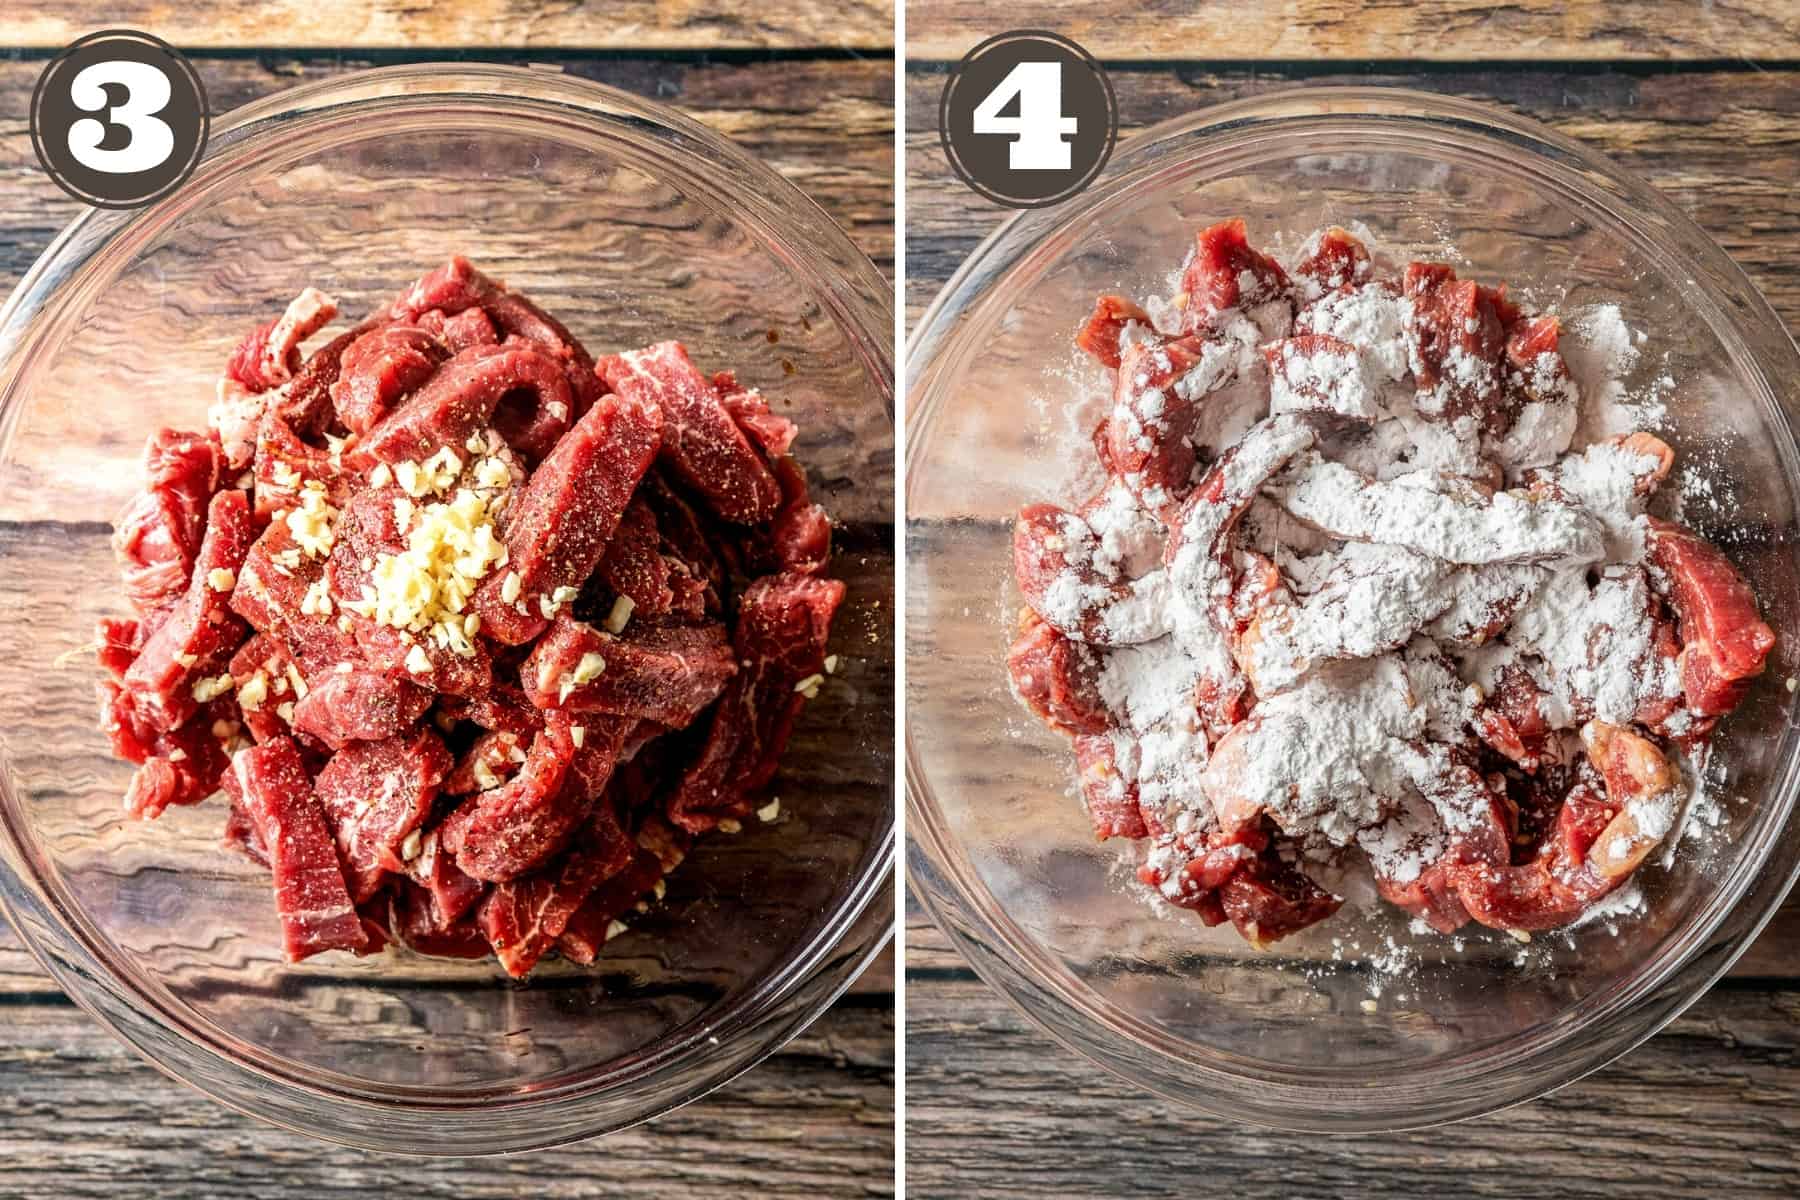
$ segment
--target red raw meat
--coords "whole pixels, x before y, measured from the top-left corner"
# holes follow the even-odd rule
[[[99,644],[97,651],[97,662],[115,679],[121,679],[141,649],[145,632],[139,621],[128,619],[103,617],[97,621],[95,639]]]
[[[1116,750],[1112,737],[1105,733],[1077,735],[1074,739],[1074,749],[1082,795],[1097,839],[1104,840],[1114,837],[1136,839],[1150,836],[1151,830],[1140,807],[1138,788],[1123,777],[1117,769]]]
[[[282,922],[286,957],[295,963],[320,952],[336,949],[364,950],[369,940],[345,884],[338,857],[297,745],[290,739],[279,739],[241,751],[233,761],[233,774],[245,808],[261,834],[274,877],[277,910]]]
[[[656,453],[664,427],[656,407],[620,397],[604,397],[570,431],[530,477],[511,508],[504,533],[510,562],[486,576],[471,601],[471,609],[479,615],[484,636],[516,646],[539,635],[548,623],[543,606],[560,587],[579,588],[596,568],[634,490]],[[516,580],[517,599],[506,599],[509,578]]]
[[[1134,322],[1147,330],[1155,331],[1151,319],[1141,307],[1120,296],[1111,294],[1098,296],[1095,309],[1076,335],[1075,344],[1109,368],[1119,368],[1121,360],[1121,336],[1127,323]]]
[[[303,485],[309,481],[317,481],[325,485],[327,501],[340,505],[358,483],[329,452],[305,443],[281,415],[272,411],[264,414],[257,429],[254,468],[256,512],[259,519],[265,520],[300,505]]]
[[[331,388],[339,377],[344,353],[354,342],[382,322],[366,321],[360,325],[336,337],[308,357],[294,377],[272,402],[275,411],[300,438],[316,442],[336,418]]]
[[[1098,660],[1086,645],[1069,638],[1034,614],[1008,652],[1008,669],[1015,688],[1026,706],[1055,730],[1068,734],[1104,735],[1112,723],[1097,689]]]
[[[768,462],[786,457],[798,433],[797,425],[787,418],[774,413],[760,391],[741,389],[731,371],[714,374],[712,385],[720,397],[719,401]]]
[[[252,394],[267,391],[289,381],[300,368],[299,345],[337,315],[336,303],[316,289],[308,287],[288,305],[282,316],[249,333],[232,353],[225,370],[225,377],[241,385]]]
[[[225,746],[231,735],[220,736],[214,728],[236,730],[236,705],[225,696],[199,709],[182,727],[157,736],[150,756],[144,760],[129,785],[124,802],[125,812],[138,819],[154,819],[170,806],[198,804],[219,789],[222,776],[230,769]]]
[[[329,388],[339,421],[357,434],[367,434],[407,396],[424,384],[451,355],[447,347],[425,329],[398,325],[377,328],[361,336],[343,352],[338,380]]]
[[[579,964],[593,964],[607,940],[612,923],[635,906],[665,875],[664,866],[655,853],[640,848],[635,850],[626,866],[592,891],[579,909],[568,918],[557,944],[564,957]]]
[[[1326,229],[1312,250],[1295,265],[1294,274],[1315,284],[1319,295],[1364,282],[1370,277],[1372,266],[1368,250],[1358,238],[1338,226]]]
[[[570,921],[598,886],[627,868],[636,850],[625,834],[610,803],[602,802],[559,865],[529,879],[497,884],[482,903],[476,919],[505,969],[516,978],[527,974],[545,952],[555,945]]]
[[[406,734],[381,741],[355,742],[334,753],[315,780],[316,795],[328,814],[346,863],[358,871],[384,870],[399,873],[408,869],[403,844],[427,821],[440,786],[452,768],[451,754],[433,730],[419,725]]]
[[[253,627],[277,641],[307,679],[331,671],[340,662],[361,660],[354,638],[339,626],[339,615],[302,611],[307,591],[326,575],[327,561],[303,554],[285,521],[273,521],[251,547],[231,597],[231,607]]]
[[[121,680],[119,699],[124,717],[143,742],[153,741],[155,734],[177,729],[202,705],[192,692],[198,682],[221,673],[247,631],[228,606],[229,591],[217,590],[208,576],[217,569],[235,576],[244,563],[253,536],[247,499],[243,492],[230,490],[218,493],[210,503],[206,530],[186,594],[152,635]]]
[[[305,696],[296,703],[292,721],[293,729],[313,736],[335,751],[352,742],[375,742],[395,736],[416,722],[432,704],[432,693],[392,671],[377,671],[345,663],[351,671],[334,670],[316,676]]]
[[[531,873],[560,851],[590,813],[603,791],[634,721],[595,716],[580,718],[580,724],[555,718],[534,738],[521,772],[502,786],[472,797],[447,818],[442,831],[444,847],[455,855],[458,867],[476,879],[503,883]],[[574,746],[573,728],[582,728],[581,746]]]
[[[722,624],[662,627],[638,624],[616,637],[560,614],[536,645],[520,671],[527,698],[540,707],[649,719],[670,727],[683,728],[718,697],[736,670],[735,655]],[[584,683],[573,682],[576,669],[587,654],[598,654],[605,665],[596,676]]]
[[[220,486],[225,468],[223,452],[216,438],[209,435],[161,429],[147,440],[143,457],[146,485],[119,519],[112,543],[120,561],[126,594],[141,614],[160,614],[185,591],[201,541],[208,502]]]
[[[770,520],[783,499],[777,481],[721,401],[710,380],[700,374],[679,342],[670,341],[600,359],[597,369],[612,391],[661,410],[663,417],[663,457],[684,483],[698,493],[718,516],[738,524],[759,524]]]
[[[632,617],[640,619],[660,617],[669,613],[675,598],[670,582],[670,562],[661,554],[661,537],[654,511],[639,497],[634,496],[627,506],[596,570],[597,576],[609,591],[632,601]]]
[[[1726,715],[1741,701],[1753,678],[1760,674],[1777,641],[1773,629],[1760,618],[1754,592],[1728,559],[1709,542],[1679,524],[1650,517],[1650,558],[1666,575],[1671,603],[1679,617],[1682,683],[1687,709],[1701,717]]]
[[[1493,429],[1505,429],[1511,413],[1502,401],[1500,363],[1506,346],[1504,313],[1517,311],[1505,302],[1503,293],[1489,290],[1472,281],[1458,281],[1453,267],[1416,261],[1406,267],[1402,293],[1411,303],[1411,320],[1407,329],[1408,348],[1419,396],[1419,411],[1425,416],[1450,422],[1464,416],[1474,416]]]
[[[470,959],[484,959],[492,953],[492,947],[474,919],[445,922],[439,918],[431,892],[408,879],[396,884],[391,893],[390,927],[398,941],[417,953],[430,956]]]
[[[354,458],[359,465],[381,462],[424,461],[444,447],[464,456],[468,439],[488,426],[504,396],[529,394],[538,408],[571,414],[572,394],[567,376],[557,361],[533,346],[515,344],[470,347],[449,359],[409,398],[370,429],[355,449]]]
[[[1141,343],[1125,349],[1116,378],[1113,409],[1106,420],[1106,448],[1103,456],[1114,475],[1121,477],[1151,510],[1165,514],[1189,492],[1197,455],[1192,439],[1202,397],[1189,399],[1179,393],[1174,385],[1200,361],[1202,345],[1192,338],[1155,345]]]
[[[818,574],[824,570],[831,554],[831,524],[829,516],[821,506],[812,503],[804,471],[792,456],[774,460],[772,467],[782,489],[784,500],[770,527],[770,542],[776,569],[806,574]]]
[[[1184,272],[1181,292],[1186,298],[1183,328],[1188,332],[1210,329],[1219,313],[1239,307],[1252,307],[1285,296],[1290,283],[1281,265],[1247,245],[1247,226],[1239,217],[1209,227],[1197,234],[1195,255]],[[1246,290],[1243,280],[1247,273],[1251,278],[1251,286]]]
[[[795,687],[821,672],[831,621],[847,590],[842,582],[788,573],[754,580],[741,597],[732,641],[741,665],[715,709],[702,751],[684,774],[668,803],[669,820],[691,832],[705,832],[723,818],[746,815],[773,775],[805,697]]]

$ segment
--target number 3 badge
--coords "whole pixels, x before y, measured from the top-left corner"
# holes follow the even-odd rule
[[[192,173],[204,150],[208,132],[207,99],[197,74],[187,59],[162,40],[135,30],[108,30],[82,38],[62,51],[42,73],[32,97],[30,128],[34,149],[43,168],[65,193],[102,208],[134,208],[168,194]]]
[[[990,200],[1009,207],[1030,208],[1052,205],[1078,192],[1094,179],[1107,161],[1117,137],[1117,110],[1109,79],[1093,57],[1071,40],[1046,31],[1022,30],[999,35],[978,45],[951,73],[940,102],[940,134],[949,163],[964,182]]]

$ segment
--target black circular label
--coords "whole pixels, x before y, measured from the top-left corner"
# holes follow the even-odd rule
[[[1093,180],[1107,161],[1117,137],[1118,122],[1115,98],[1105,71],[1084,49],[1069,39],[1047,31],[1021,30],[998,35],[977,46],[951,73],[940,102],[940,136],[951,167],[974,190],[999,204],[1020,208],[1044,207],[1074,195]]]
[[[166,195],[190,175],[201,157],[209,133],[205,91],[191,63],[171,46],[148,34],[131,30],[107,30],[84,37],[67,47],[46,68],[34,89],[29,124],[34,149],[43,168],[65,193],[103,209],[139,207]]]

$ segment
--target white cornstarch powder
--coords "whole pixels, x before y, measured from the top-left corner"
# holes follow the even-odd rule
[[[1543,727],[1546,761],[1563,764],[1580,751],[1579,730],[1648,728],[1665,737],[1690,729],[1663,576],[1648,558],[1652,502],[1713,503],[1712,476],[1685,470],[1657,501],[1672,455],[1656,437],[1672,378],[1637,384],[1646,342],[1614,304],[1591,305],[1561,317],[1559,348],[1520,362],[1475,357],[1453,336],[1428,345],[1413,306],[1394,283],[1368,279],[1367,263],[1350,279],[1296,279],[1292,296],[1215,314],[1170,357],[1184,310],[1164,297],[1145,301],[1152,324],[1125,323],[1118,384],[1107,407],[1111,443],[1154,454],[1181,438],[1199,460],[1185,488],[1125,474],[1058,521],[1062,570],[1042,590],[1039,615],[1090,650],[1094,689],[1109,715],[1113,798],[1132,788],[1154,836],[1141,848],[1168,898],[1182,899],[1182,869],[1202,834],[1270,819],[1287,838],[1282,851],[1320,883],[1375,899],[1366,874],[1405,887],[1443,858],[1459,835],[1491,828],[1496,781],[1475,764],[1501,761],[1482,744],[1502,686]],[[1718,803],[1690,769],[1689,785],[1632,800],[1625,810],[1639,840],[1675,843],[1723,823]],[[1578,923],[1615,924],[1645,907],[1633,883],[1590,908]],[[1414,961],[1392,938],[1372,952],[1391,965]],[[1238,282],[1246,297],[1269,294],[1248,270]],[[1429,354],[1438,380],[1418,383]],[[1223,720],[1208,705],[1237,704]]]

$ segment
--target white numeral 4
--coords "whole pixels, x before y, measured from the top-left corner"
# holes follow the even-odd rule
[[[973,110],[973,133],[1007,135],[1014,139],[1009,148],[1009,165],[1012,170],[1070,170],[1072,149],[1064,138],[1077,133],[1077,118],[1062,115],[1062,64],[1058,62],[1021,62]],[[1020,108],[1017,116],[1002,116],[998,114],[1016,95]]]

